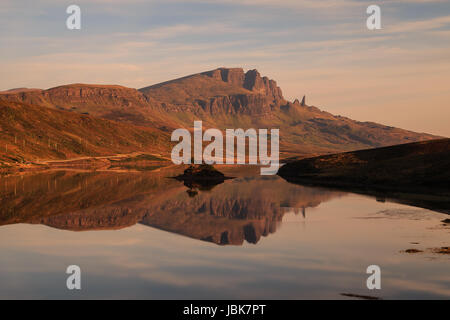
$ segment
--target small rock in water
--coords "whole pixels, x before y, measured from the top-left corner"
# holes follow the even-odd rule
[[[175,177],[174,178],[180,181],[183,181],[184,183],[189,189],[187,192],[190,197],[194,197],[198,194],[198,190],[210,190],[215,186],[222,183],[228,179],[232,179],[232,177],[227,177],[222,173],[216,169],[212,165],[204,164],[198,165],[191,165],[185,170],[183,174]]]
[[[178,176],[178,178],[183,179],[192,179],[196,180],[197,179],[201,180],[206,179],[226,179],[225,175],[216,169],[211,165],[206,164],[196,165],[191,165],[184,171],[183,175]]]

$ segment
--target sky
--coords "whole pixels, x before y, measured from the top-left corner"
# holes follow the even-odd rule
[[[307,104],[316,106],[326,111],[363,121],[372,121],[416,131],[450,137],[450,0],[388,0],[382,1],[348,0],[128,0],[0,0],[0,90],[22,87],[45,88],[72,83],[118,84],[138,88],[179,77],[221,67],[241,67],[245,69],[258,69],[260,73],[277,81],[287,99],[292,100],[306,95]],[[66,26],[66,8],[74,3],[81,8],[81,30],[68,30]],[[366,28],[367,6],[377,4],[381,9],[381,30],[370,30]]]

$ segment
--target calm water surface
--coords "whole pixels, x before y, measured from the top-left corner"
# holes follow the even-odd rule
[[[377,296],[385,299],[450,298],[450,260],[448,255],[434,253],[431,249],[450,245],[450,228],[441,222],[447,215],[425,209],[387,202],[381,202],[371,197],[290,184],[277,177],[260,177],[257,170],[237,168],[225,173],[237,177],[211,189],[188,192],[183,184],[167,177],[176,174],[170,170],[141,173],[123,173],[62,171],[0,179],[0,298],[124,298],[177,299],[298,299],[306,298],[345,299],[342,293]],[[66,267],[74,264],[80,266],[82,273],[82,291],[69,291],[66,287]],[[374,292],[366,288],[366,268],[374,263],[382,269],[382,289]],[[403,251],[415,248],[424,252],[409,255]]]

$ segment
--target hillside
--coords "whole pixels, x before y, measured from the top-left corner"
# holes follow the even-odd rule
[[[282,97],[281,89],[277,86],[276,82],[260,75],[257,70],[251,70],[245,73],[243,69],[239,68],[221,68],[197,74],[139,89],[139,91],[146,95],[164,103],[168,106],[191,106],[193,111],[199,107],[213,111],[211,107],[214,103],[219,102],[221,97],[235,97],[244,96],[253,98],[260,97],[262,104],[257,109],[251,110],[236,108],[235,112],[248,113],[252,111],[258,113],[264,110],[267,105],[274,104],[274,105],[287,102]],[[252,106],[243,104],[239,107],[250,107]],[[225,111],[232,112],[233,108],[223,110]]]
[[[280,128],[280,134],[281,152],[286,156],[291,154],[303,156],[399,144],[436,138],[430,135],[418,133],[382,125],[376,123],[355,121],[345,117],[336,116],[312,106],[302,105],[297,99],[293,102],[286,101],[283,96],[282,91],[274,80],[261,76],[257,70],[252,70],[245,72],[240,68],[221,68],[189,76],[140,89],[142,93],[164,103],[164,108],[173,114],[178,121],[182,121],[187,126],[192,126],[192,122],[196,119],[202,119],[207,126],[222,128]]]
[[[139,151],[151,152],[161,154],[169,154],[169,145],[160,142],[170,139],[166,133],[151,128],[119,123],[73,112],[63,111],[16,102],[0,101],[0,166],[5,166],[12,163],[25,163],[45,159],[66,159],[87,156],[94,156],[109,155]]]
[[[75,112],[111,120],[129,123],[140,126],[158,127],[163,123],[176,127],[177,123],[171,123],[171,119],[160,109],[158,109],[158,104],[135,89],[115,85],[69,84],[45,90],[35,89],[18,89],[11,91],[0,92],[0,101],[18,102],[47,107],[54,109]]]
[[[279,169],[278,175],[290,182],[303,185],[321,186],[373,196],[379,201],[392,201],[450,214],[450,138],[429,141],[412,143],[388,147],[364,150],[323,156],[296,161],[286,164]]]
[[[441,139],[380,148],[329,155],[295,161],[282,166],[278,173],[281,177],[294,182],[310,182],[338,186],[350,186],[373,187],[383,189],[428,190],[445,190],[450,193],[450,139]]]
[[[182,127],[192,128],[194,120],[203,120],[204,126],[222,129],[231,128],[280,128],[280,149],[283,157],[296,156],[307,156],[385,146],[437,138],[431,135],[413,132],[369,122],[360,122],[319,110],[315,107],[302,104],[297,100],[290,102],[285,100],[281,90],[275,81],[263,76],[256,70],[245,71],[240,68],[220,68],[214,70],[192,75],[143,88],[138,90],[115,85],[95,85],[75,84],[57,87],[46,90],[26,89],[0,93],[0,101],[22,102],[52,108],[87,114],[106,119],[155,128],[170,134],[171,130]]]

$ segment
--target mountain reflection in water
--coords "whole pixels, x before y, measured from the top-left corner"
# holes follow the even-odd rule
[[[311,188],[289,184],[277,176],[263,177],[256,174],[250,176],[246,173],[232,172],[236,179],[229,180],[208,190],[201,190],[194,196],[186,192],[188,190],[181,182],[167,178],[176,174],[176,170],[164,169],[157,172],[121,173],[61,171],[3,178],[0,188],[0,196],[2,204],[0,208],[0,225],[23,223],[45,225],[59,229],[75,231],[104,230],[120,229],[139,224],[222,245],[242,245],[245,241],[256,244],[260,239],[275,232],[285,213],[292,212],[305,215],[306,209],[344,194],[317,188]]]

